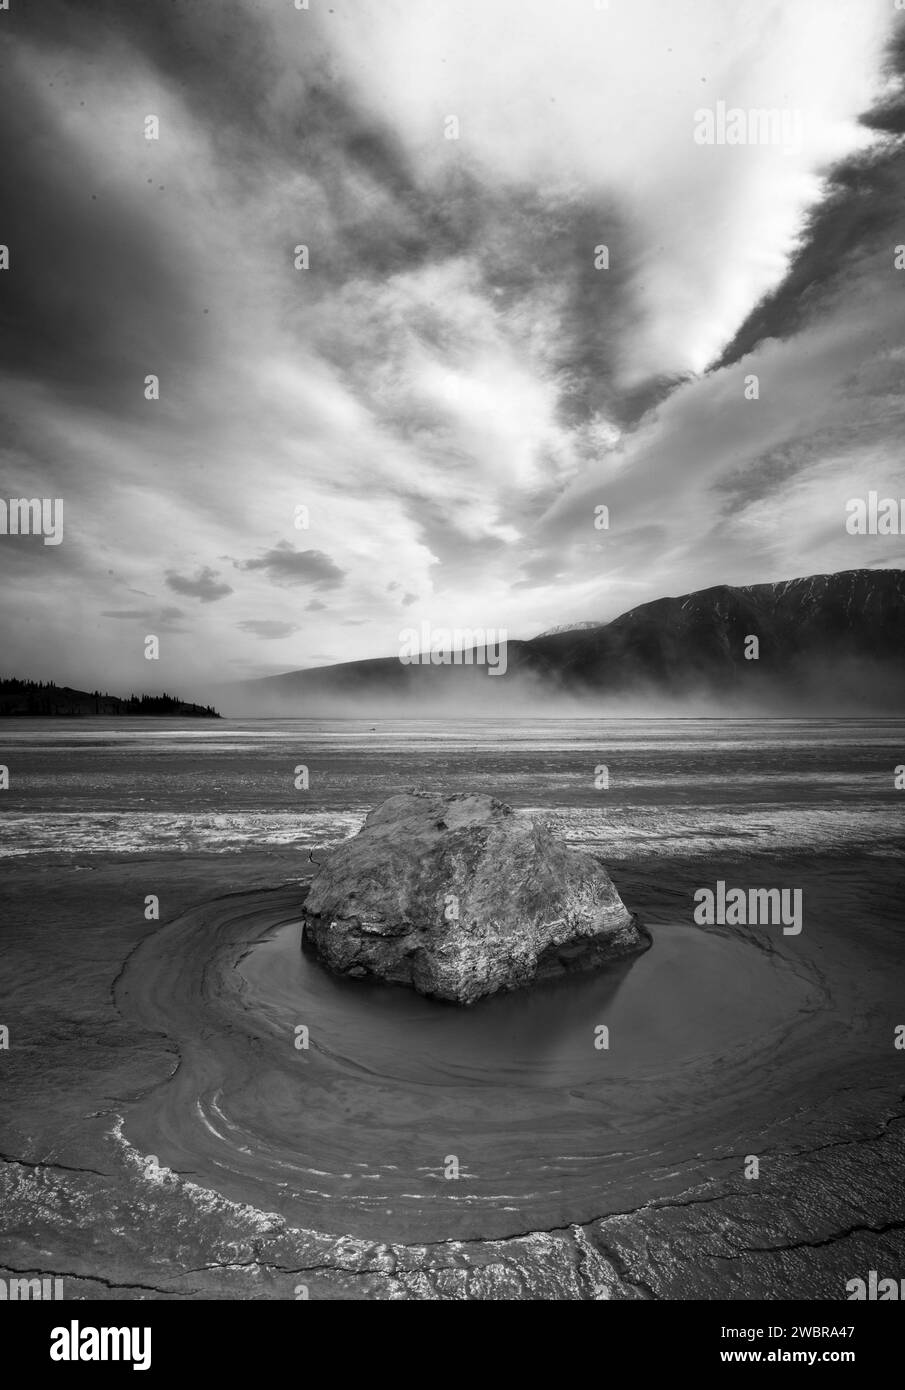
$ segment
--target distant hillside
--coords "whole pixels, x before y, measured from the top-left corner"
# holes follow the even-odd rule
[[[49,683],[8,678],[0,680],[0,717],[27,716],[60,717],[92,715],[153,716],[179,715],[184,717],[221,718],[213,707],[188,703],[167,695],[121,698],[97,691],[85,692]]]
[[[575,703],[587,714],[616,703],[629,714],[639,700],[661,710],[799,713],[902,713],[905,700],[905,572],[898,570],[856,570],[744,587],[720,586],[645,603],[604,624],[573,628],[507,644],[507,674],[490,677],[485,667],[462,664],[404,664],[395,656],[298,671],[226,688],[223,697],[234,713],[265,712],[296,714],[505,712],[530,706],[540,713]],[[746,638],[758,637],[758,659],[746,659]]]
[[[701,688],[727,694],[753,684],[789,696],[816,696],[830,679],[849,692],[861,690],[867,703],[901,693],[905,676],[905,572],[856,570],[751,586],[721,586],[646,603],[593,630],[537,639],[530,643],[532,668],[547,672],[558,682],[595,689],[653,687],[677,693]],[[746,637],[758,637],[758,660],[745,659]],[[879,679],[879,688],[870,689],[868,680]]]

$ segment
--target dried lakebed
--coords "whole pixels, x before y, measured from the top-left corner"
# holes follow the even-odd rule
[[[782,882],[804,885],[808,915],[803,933],[694,927],[688,907],[699,873],[674,863],[612,867],[621,894],[641,910],[655,938],[649,952],[625,964],[457,1009],[398,988],[335,978],[298,949],[304,886],[295,880],[277,889],[279,858],[234,872],[250,888],[215,896],[224,866],[194,862],[179,895],[200,904],[120,950],[120,969],[110,970],[123,894],[147,883],[147,868],[63,870],[70,934],[51,938],[39,896],[53,889],[35,876],[20,889],[36,920],[31,964],[16,992],[42,991],[40,950],[53,954],[55,979],[80,978],[77,1032],[95,1047],[39,1040],[22,1078],[21,1129],[3,1146],[4,1268],[66,1276],[68,1296],[342,1298],[840,1298],[848,1278],[900,1268],[904,1251],[902,1057],[890,1046],[899,1006],[896,866],[875,861],[786,864]],[[727,882],[754,880],[750,863],[713,866]],[[748,1154],[760,1156],[760,1179],[743,1178]],[[87,938],[77,911],[81,878],[85,917],[97,935]],[[610,1028],[609,1049],[594,1048],[595,1028]],[[459,1159],[460,1178],[443,1176],[449,1155]],[[308,1049],[294,1046],[299,1026],[308,1028]]]
[[[407,1242],[489,1237],[588,1220],[603,1193],[630,1207],[651,1196],[650,1166],[667,1169],[706,1132],[712,1142],[733,1143],[746,1094],[760,1091],[760,1076],[790,1032],[820,1005],[820,984],[773,954],[727,936],[681,927],[665,930],[644,958],[594,974],[481,1003],[468,1010],[418,997],[404,988],[335,979],[300,951],[299,893],[256,894],[218,901],[168,926],[134,954],[116,989],[123,1015],[177,1041],[181,1062],[173,1077],[131,1112],[124,1133],[138,1148],[238,1200],[275,1209],[296,1225],[327,1231],[340,1219],[353,1236]],[[609,1028],[609,1049],[595,1047],[597,1025]],[[295,1046],[300,1025],[308,1030],[308,1049]],[[444,1176],[450,1156],[459,1164],[459,1178]]]

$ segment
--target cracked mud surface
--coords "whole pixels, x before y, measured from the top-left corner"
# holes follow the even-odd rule
[[[337,991],[357,988],[311,974],[292,937],[306,856],[289,850],[241,855],[22,863],[5,867],[2,1010],[11,1046],[3,1056],[0,1274],[64,1278],[67,1298],[265,1297],[398,1298],[841,1298],[846,1280],[875,1269],[896,1276],[905,1257],[905,1065],[891,1038],[901,1018],[901,866],[894,858],[788,859],[770,881],[804,886],[808,920],[800,938],[749,928],[690,936],[688,902],[702,881],[755,882],[750,864],[674,862],[608,861],[618,887],[655,933],[646,976],[625,974],[569,996],[543,994],[470,1015],[478,1038],[471,1052],[456,1016],[423,1000],[407,1015],[400,1040],[397,1006],[367,990],[331,1009]],[[596,1022],[613,1023],[609,1053],[582,1043]],[[146,893],[160,896],[162,922],[142,920]],[[463,1164],[459,1182],[443,1180],[443,1160],[455,1152]],[[292,1021],[312,1029],[307,1052],[292,1047]],[[759,1179],[743,1177],[747,1155],[760,1158]],[[565,1015],[570,1023],[553,1039],[551,1019]]]

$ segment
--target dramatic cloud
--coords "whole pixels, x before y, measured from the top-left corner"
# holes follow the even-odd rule
[[[84,685],[148,682],[144,633],[163,629],[157,681],[201,694],[213,680],[263,671],[261,640],[290,667],[396,651],[400,624],[503,628],[519,636],[703,585],[897,562],[901,538],[847,536],[844,501],[873,489],[905,496],[900,456],[905,272],[894,268],[905,185],[902,42],[891,0],[731,6],[724,0],[612,0],[600,11],[588,0],[337,0],[305,10],[248,0],[123,5],[115,0],[45,0],[4,13],[0,133],[9,269],[0,273],[0,368],[5,374],[0,494],[65,499],[64,541],[57,547],[0,537],[0,582],[17,593],[1,621],[5,666]],[[775,115],[795,139],[698,144],[698,115],[720,106]],[[167,590],[195,600],[186,615],[165,608]]]

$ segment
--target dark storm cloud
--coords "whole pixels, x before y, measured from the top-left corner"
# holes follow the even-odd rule
[[[3,239],[11,251],[0,306],[0,363],[7,372],[38,378],[85,404],[101,405],[107,410],[137,411],[145,406],[141,383],[153,362],[173,363],[199,350],[200,336],[192,315],[193,293],[187,269],[155,233],[151,214],[156,200],[165,197],[142,171],[139,157],[129,198],[112,190],[101,159],[74,145],[65,129],[65,119],[47,99],[53,79],[42,77],[44,90],[37,89],[35,71],[5,43],[0,101],[0,163],[4,169]],[[91,101],[91,90],[74,87],[66,95],[74,113]]]
[[[13,378],[2,468],[8,477],[64,478],[39,490],[66,496],[67,540],[57,549],[0,547],[31,603],[28,616],[78,661],[120,661],[107,624],[169,621],[153,607],[160,582],[190,598],[192,636],[164,656],[206,671],[294,632],[304,604],[305,657],[346,625],[335,659],[376,654],[396,637],[400,603],[436,613],[507,604],[495,621],[550,626],[580,607],[615,557],[637,587],[662,586],[664,568],[694,588],[710,522],[734,492],[741,506],[758,499],[744,460],[761,455],[774,488],[797,482],[810,422],[797,416],[789,442],[759,419],[736,454],[736,417],[713,372],[687,408],[679,398],[771,282],[762,266],[781,266],[819,168],[767,168],[729,150],[725,176],[706,174],[684,117],[699,97],[701,48],[725,75],[746,64],[785,80],[800,49],[765,32],[754,40],[721,0],[696,0],[692,23],[664,4],[658,44],[633,6],[606,37],[590,3],[571,19],[539,0],[455,0],[448,34],[424,21],[424,0],[315,0],[304,14],[284,0],[16,0],[1,26],[0,111],[5,195],[0,240],[11,244],[12,269],[0,277],[0,360]],[[806,87],[844,151],[856,146],[844,132],[864,103],[867,47],[862,44],[835,76],[815,61]],[[754,336],[801,313],[832,285],[832,254],[815,260]],[[877,189],[860,158],[838,194],[850,220],[839,247],[858,231],[860,177],[869,202]],[[669,495],[678,508],[695,473],[702,474],[689,525],[644,529]],[[303,552],[279,538],[299,494],[320,526]],[[620,531],[599,544],[589,519],[597,499],[611,500]],[[461,103],[462,143],[443,142],[441,113]],[[886,379],[879,369],[856,389],[885,412]],[[160,112],[161,142],[143,140],[145,114]],[[896,130],[895,103],[885,103],[872,128]],[[144,401],[144,376],[161,375],[161,401]],[[811,38],[824,39],[835,0],[826,0]],[[558,499],[585,479],[588,493],[556,513]],[[292,247],[309,245],[310,270],[294,270]],[[847,100],[824,101],[853,72]],[[609,247],[609,269],[594,266],[597,245]],[[675,24],[689,52],[664,39]]]
[[[895,135],[905,133],[905,17],[899,15],[897,25],[887,45],[884,67],[884,74],[891,84],[892,92],[879,103],[861,117],[861,122],[871,130],[884,131]]]
[[[165,578],[168,586],[176,592],[199,599],[201,603],[209,603],[217,601],[234,592],[231,586],[220,580],[218,572],[206,566],[199,569],[194,576],[183,576],[173,571],[168,571]]]
[[[331,589],[340,586],[346,574],[326,553],[319,550],[296,551],[289,542],[283,541],[257,558],[234,562],[237,569],[247,572],[261,571],[278,584],[309,584],[319,589]]]
[[[779,288],[754,310],[714,365],[717,369],[740,360],[766,338],[789,338],[819,312],[823,301],[856,270],[860,260],[873,249],[888,249],[891,272],[894,246],[901,229],[902,188],[905,184],[905,151],[900,149],[871,157],[848,161],[833,171],[826,198],[810,218],[796,260]]]
[[[65,63],[24,62],[35,54],[62,59],[67,54],[151,72],[191,110],[225,170],[252,181],[267,169],[301,169],[319,191],[323,211],[308,227],[315,274],[290,286],[303,316],[335,286],[383,284],[387,278],[458,257],[471,257],[484,294],[491,299],[517,348],[541,301],[554,297],[557,333],[534,347],[541,366],[558,384],[561,417],[567,426],[603,410],[623,424],[636,420],[664,388],[657,381],[620,394],[612,385],[620,335],[631,318],[632,235],[615,210],[595,196],[550,199],[529,189],[498,191],[466,166],[420,178],[397,133],[356,103],[331,72],[317,23],[308,25],[296,91],[287,103],[272,100],[284,60],[267,16],[233,0],[129,6],[95,0],[75,4],[50,1],[42,7],[22,7],[10,31],[23,45],[20,62],[7,47],[0,127],[0,161],[18,194],[3,222],[13,258],[2,307],[7,367],[106,411],[148,417],[142,382],[149,371],[161,374],[164,394],[211,356],[212,330],[191,256],[164,234],[157,219],[170,214],[154,166],[155,145],[140,138],[143,112],[136,108],[134,177],[124,185],[107,178],[103,147],[74,143],[66,130],[69,108],[91,115],[96,96]],[[374,323],[371,342],[363,341],[357,315],[345,326],[329,313],[315,341],[324,356],[366,397],[372,351],[392,354],[399,325]],[[438,353],[466,347],[440,305],[411,312],[407,329]],[[374,413],[404,438],[432,428],[430,416],[372,395]],[[292,247],[300,236],[298,208],[285,208],[264,234],[277,246]],[[610,246],[610,270],[594,269],[594,247]],[[66,88],[64,107],[48,99],[52,81]]]
[[[4,27],[11,37],[55,53],[69,51],[93,58],[118,47],[122,56],[132,50],[179,88],[184,99],[206,118],[266,135],[267,94],[280,70],[280,58],[263,10],[254,16],[242,0],[171,0],[167,3],[125,3],[121,0],[43,0],[38,4],[14,4]]]
[[[168,372],[171,381],[210,356],[212,343],[192,248],[173,237],[174,196],[156,170],[161,145],[143,140],[144,107],[127,113],[135,132],[131,176],[112,181],[103,140],[73,139],[75,117],[87,137],[106,113],[92,71],[156,77],[162,102],[172,89],[193,113],[225,175],[252,181],[281,166],[305,169],[309,178],[322,183],[331,223],[346,230],[342,237],[323,236],[317,255],[323,283],[346,274],[351,264],[377,277],[414,255],[429,254],[430,233],[420,226],[414,241],[364,209],[343,175],[362,171],[403,203],[413,190],[394,142],[330,85],[301,73],[296,97],[287,109],[276,110],[268,99],[283,64],[267,17],[231,0],[127,6],[82,0],[76,5],[47,0],[47,5],[15,7],[4,19],[0,100],[0,156],[7,193],[2,210],[3,241],[11,248],[0,311],[0,364],[109,412],[147,413],[142,384],[149,371]],[[298,236],[298,216],[264,232],[290,247]],[[313,66],[321,51],[313,38],[304,57]]]
[[[312,338],[321,353],[396,434],[416,441],[437,424],[427,404],[386,398],[371,382],[374,355],[391,362],[410,333],[438,355],[470,350],[446,304],[409,308],[403,325],[377,310],[366,332],[354,300],[358,284],[364,300],[392,277],[464,257],[515,351],[523,352],[538,316],[553,316],[557,332],[533,337],[534,365],[557,384],[561,422],[568,427],[602,412],[623,425],[633,423],[668,387],[659,378],[621,392],[613,386],[621,337],[632,325],[636,238],[611,197],[605,204],[598,193],[551,197],[529,188],[500,188],[460,161],[439,174],[417,169],[397,132],[352,97],[327,59],[322,28],[307,15],[298,78],[290,97],[274,98],[285,63],[269,16],[235,0],[127,6],[95,0],[77,4],[49,1],[45,7],[22,10],[16,32],[27,54],[65,55],[149,71],[193,113],[225,174],[246,192],[267,172],[300,171],[318,192],[318,216],[301,218],[295,204],[280,208],[262,233],[278,257],[307,230],[315,273],[288,283],[287,317],[304,322],[320,301],[328,307]],[[154,221],[167,208],[153,168],[154,145],[140,139],[141,110],[136,109],[135,171],[131,184],[110,185],[101,148],[74,146],[65,129],[67,118],[37,85],[39,66],[9,61],[6,109],[0,120],[0,154],[15,183],[28,189],[7,220],[15,270],[2,311],[11,348],[7,365],[106,410],[148,416],[141,386],[148,371],[161,371],[164,395],[212,357],[212,330],[191,256]],[[61,64],[67,107],[94,99]],[[336,286],[347,292],[353,311],[344,322],[328,305]],[[610,269],[595,269],[595,246],[609,246]],[[43,158],[31,158],[37,141]]]
[[[823,198],[808,216],[792,264],[780,285],[755,307],[713,365],[715,370],[741,360],[766,338],[789,338],[820,312],[828,298],[856,273],[860,264],[873,253],[887,254],[892,276],[893,246],[905,239],[902,232],[902,204],[905,185],[905,148],[899,140],[839,162],[829,173]],[[905,21],[889,45],[887,70],[899,85],[895,95],[860,119],[871,130],[897,135],[905,131]]]

